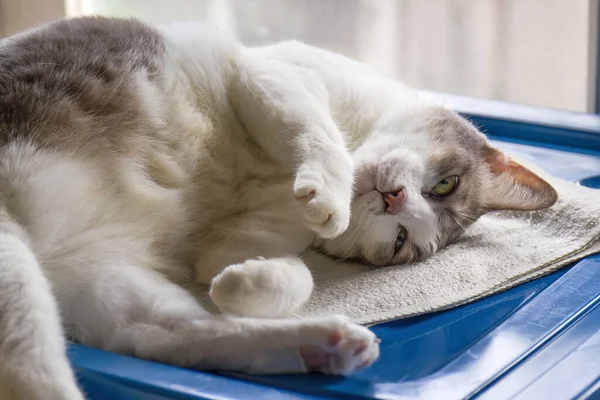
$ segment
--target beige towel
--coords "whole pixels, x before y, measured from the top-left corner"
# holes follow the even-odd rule
[[[600,251],[600,192],[542,174],[559,192],[559,201],[550,209],[533,212],[496,212],[483,217],[468,229],[458,243],[449,246],[427,260],[415,264],[375,269],[362,265],[334,261],[313,252],[306,254],[305,258],[314,273],[316,288],[309,302],[298,312],[297,316],[312,316],[332,314],[345,314],[358,323],[371,324],[457,306],[506,289],[551,272],[585,256]]]

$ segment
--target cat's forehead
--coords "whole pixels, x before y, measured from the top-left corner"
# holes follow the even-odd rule
[[[457,166],[469,167],[476,163],[480,156],[480,149],[485,145],[487,141],[484,135],[477,130],[473,125],[452,111],[441,108],[431,110],[424,120],[420,128],[421,134],[427,135],[428,141],[428,156],[429,164],[437,169],[450,169]]]
[[[436,107],[426,111],[424,117],[420,126],[420,130],[427,135],[433,144],[437,143],[441,145],[451,145],[467,149],[479,148],[484,145],[486,141],[485,136],[481,133],[468,121],[453,111],[440,107]]]

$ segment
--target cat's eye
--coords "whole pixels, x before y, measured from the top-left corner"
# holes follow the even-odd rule
[[[395,243],[395,253],[396,253],[401,250],[406,240],[407,234],[407,230],[403,227],[402,227],[399,232],[396,238]]]
[[[442,197],[450,195],[454,191],[457,186],[459,180],[458,176],[454,175],[455,176],[450,176],[445,178],[436,184],[433,189],[433,193],[435,196]]]

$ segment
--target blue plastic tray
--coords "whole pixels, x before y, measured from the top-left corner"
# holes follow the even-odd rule
[[[72,344],[69,351],[79,379],[90,399],[305,399],[332,398],[379,399],[455,399],[470,398],[493,399],[549,399],[600,398],[600,290],[600,256],[592,256],[560,271],[473,303],[446,311],[382,324],[372,328],[382,340],[381,357],[372,367],[347,377],[331,377],[319,375],[295,376],[247,376],[236,374],[219,375],[176,368]],[[556,175],[594,187],[600,185],[600,153],[600,117],[543,110],[494,102],[442,96],[443,100],[469,117],[493,138],[498,146],[533,159]]]

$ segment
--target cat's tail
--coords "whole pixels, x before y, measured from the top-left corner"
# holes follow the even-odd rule
[[[58,308],[48,280],[46,279],[34,254],[27,244],[27,236],[14,220],[0,207],[0,399],[23,400],[45,399],[50,400],[83,400],[83,396],[78,387],[67,357]]]

